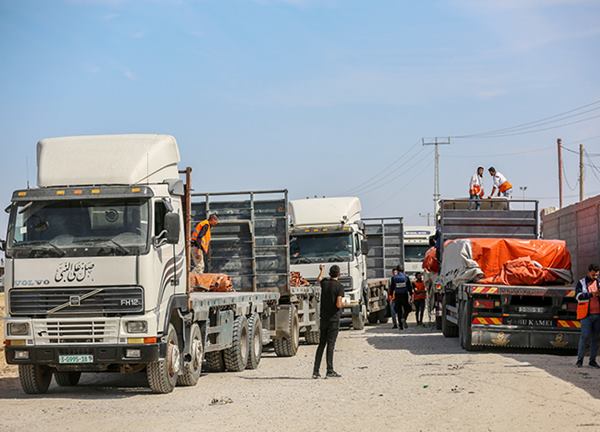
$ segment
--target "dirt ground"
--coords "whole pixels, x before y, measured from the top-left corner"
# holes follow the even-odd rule
[[[0,427],[2,431],[42,430],[47,431],[129,431],[178,430],[211,431],[366,431],[394,430],[399,431],[600,431],[600,371],[573,367],[574,357],[542,354],[508,353],[467,353],[461,350],[456,339],[446,339],[434,330],[413,327],[404,333],[392,330],[390,324],[357,331],[346,330],[340,333],[336,355],[336,369],[344,376],[340,379],[312,380],[310,376],[315,346],[303,346],[295,358],[276,358],[272,352],[267,352],[258,370],[239,373],[205,374],[195,388],[178,388],[170,395],[152,395],[144,386],[145,376],[85,375],[81,385],[71,388],[51,387],[49,394],[42,397],[26,396],[20,389],[17,377],[5,376],[0,378],[0,405],[4,413]]]

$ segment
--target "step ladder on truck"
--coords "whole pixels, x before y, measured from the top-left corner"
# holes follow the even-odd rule
[[[198,382],[204,363],[211,370],[237,371],[258,367],[265,343],[291,339],[289,308],[282,307],[277,279],[267,280],[264,285],[237,279],[237,292],[196,292],[190,283],[190,235],[192,227],[191,167],[178,171],[179,151],[175,138],[167,135],[140,134],[66,137],[41,140],[38,144],[38,188],[16,190],[12,195],[9,224],[5,249],[7,264],[6,285],[5,352],[7,363],[18,365],[21,385],[25,393],[46,393],[53,377],[59,386],[77,386],[82,372],[145,372],[150,389],[156,393],[169,393],[177,386],[192,386]],[[249,249],[240,248],[239,255],[242,259]]]
[[[511,200],[498,199],[481,201],[481,209],[475,210],[469,200],[441,200],[438,222],[438,244],[441,248],[441,271],[438,279],[440,286],[436,307],[441,311],[441,329],[444,337],[458,337],[462,347],[467,350],[482,349],[486,347],[558,349],[577,349],[580,323],[576,320],[576,306],[575,293],[570,278],[570,269],[565,269],[561,285],[529,285],[485,284],[467,281],[453,284],[457,267],[449,264],[465,252],[460,243],[463,239],[486,239],[531,240],[538,239],[538,202],[527,200]],[[448,244],[452,240],[460,241]]]

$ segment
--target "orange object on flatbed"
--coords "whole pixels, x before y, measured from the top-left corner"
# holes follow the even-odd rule
[[[422,266],[424,270],[433,273],[439,273],[440,269],[439,262],[436,255],[436,247],[430,247],[427,251],[424,258]]]
[[[292,271],[290,274],[290,286],[295,287],[306,286],[311,285],[309,281],[302,277],[300,272]]]
[[[470,238],[472,258],[477,263],[485,276],[476,282],[484,284],[511,285],[540,285],[562,283],[570,277],[571,263],[571,258],[565,242],[561,240],[526,240],[482,238]]]
[[[195,291],[229,292],[234,291],[231,278],[227,274],[213,273],[206,273],[200,274],[191,272],[190,275],[190,285],[193,291]]]

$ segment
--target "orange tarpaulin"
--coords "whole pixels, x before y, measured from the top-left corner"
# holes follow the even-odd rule
[[[471,245],[472,259],[477,262],[485,277],[477,282],[482,283],[509,285],[540,285],[564,282],[566,273],[570,276],[571,258],[565,242],[561,240],[527,240],[505,239],[474,238],[469,240]]]
[[[303,277],[302,276],[300,272],[292,271],[290,274],[290,286],[295,287],[307,286],[311,283]]]
[[[233,288],[231,278],[225,274],[219,274],[205,273],[201,274],[195,273],[190,273],[190,285],[194,291],[203,291],[226,292],[234,291]]]
[[[440,269],[436,254],[436,247],[432,247],[427,250],[422,265],[424,270],[433,273],[439,273]]]

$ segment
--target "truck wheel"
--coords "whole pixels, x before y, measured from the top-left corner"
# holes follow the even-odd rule
[[[307,344],[312,345],[316,345],[319,343],[320,337],[320,331],[318,330],[314,331],[314,330],[307,329],[305,332],[305,336],[304,337]]]
[[[446,337],[458,337],[458,328],[459,327],[447,320],[447,310],[446,306],[448,301],[448,294],[443,296],[442,307],[442,334]]]
[[[356,308],[353,308],[352,313],[352,326],[354,330],[360,330],[364,329],[364,316],[362,308],[362,306],[360,306]]]
[[[55,381],[59,386],[64,387],[76,386],[79,381],[81,376],[81,372],[73,371],[60,372],[56,371],[54,374]]]
[[[387,308],[383,308],[385,309],[382,309],[377,312],[377,316],[379,323],[384,324],[388,323],[389,319],[389,318],[387,315]]]
[[[23,391],[28,394],[42,394],[47,392],[52,378],[52,370],[50,367],[41,365],[19,365],[19,378]]]
[[[205,353],[206,367],[209,372],[221,372],[225,371],[225,367],[223,355],[223,351],[216,351],[210,352]]]
[[[153,393],[159,393],[163,394],[172,392],[177,382],[179,373],[181,369],[181,356],[177,333],[174,326],[170,323],[168,329],[166,354],[165,358],[148,364],[147,369],[147,377],[149,386]]]
[[[177,385],[182,386],[195,386],[201,374],[201,370],[204,353],[202,333],[198,324],[193,324],[190,330],[190,340],[191,348],[190,350],[191,358],[189,363],[183,365],[183,373],[177,378]]]
[[[261,359],[263,350],[262,339],[262,322],[260,316],[257,314],[253,314],[248,321],[249,339],[249,354],[246,369],[257,369]]]
[[[471,330],[472,326],[471,318],[472,312],[472,304],[469,300],[465,302],[461,302],[460,314],[459,318],[460,322],[459,331],[459,335],[461,347],[467,351],[475,351],[475,348],[472,344],[472,334]]]
[[[236,317],[233,324],[232,346],[224,350],[224,361],[226,370],[232,372],[238,372],[244,370],[248,363],[249,348],[248,329],[248,322],[245,316],[241,315]]]
[[[279,338],[273,339],[273,344],[275,352],[278,357],[292,357],[296,355],[299,344],[299,321],[297,311],[293,306],[289,310],[289,321],[290,337]]]
[[[377,324],[378,320],[378,313],[376,312],[372,313],[369,313],[368,318],[368,323],[372,325]]]

